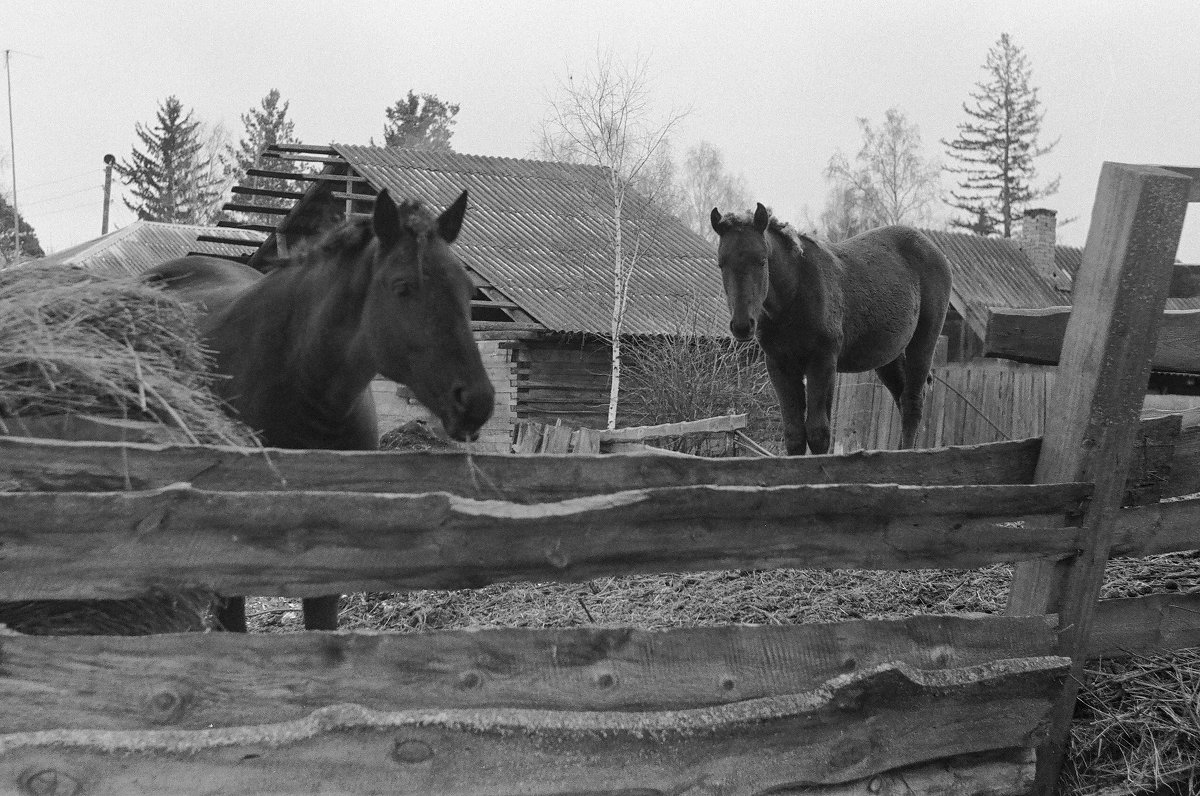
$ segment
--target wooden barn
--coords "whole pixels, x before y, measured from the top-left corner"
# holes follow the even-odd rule
[[[483,446],[507,451],[518,419],[602,428],[606,419],[610,364],[609,333],[613,291],[611,229],[612,201],[604,170],[596,166],[390,148],[333,144],[329,146],[277,145],[266,150],[267,157],[316,166],[315,172],[299,175],[281,170],[251,169],[247,185],[234,187],[237,200],[225,207],[247,221],[230,223],[228,246],[245,230],[267,233],[266,242],[241,246],[241,259],[256,267],[269,267],[271,258],[289,253],[342,217],[371,213],[375,196],[385,188],[393,198],[420,198],[436,208],[446,207],[465,189],[471,194],[466,220],[456,246],[476,286],[471,304],[474,331],[498,392],[494,416],[480,434]],[[704,318],[706,332],[724,334],[724,299],[713,246],[640,196],[626,196],[622,233],[626,246],[638,252],[639,261],[629,291],[624,330],[629,336],[677,333],[684,318]],[[403,387],[381,383],[375,394],[386,426],[423,413]],[[255,187],[254,179],[292,179],[304,189],[292,192]]]

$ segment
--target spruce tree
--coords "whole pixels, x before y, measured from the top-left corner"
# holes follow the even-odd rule
[[[191,111],[185,112],[181,102],[171,95],[159,105],[154,126],[136,124],[135,131],[144,148],[133,147],[130,159],[119,162],[114,166],[136,201],[124,198],[125,205],[143,220],[198,224],[209,223],[218,211],[216,204],[220,200],[222,179],[214,174],[212,158],[207,155],[201,135],[201,122],[193,121]]]
[[[13,220],[13,208],[4,195],[0,193],[0,266],[12,264],[17,261]],[[17,218],[21,235],[19,261],[24,262],[43,257],[45,253],[32,226],[18,213]]]
[[[263,158],[262,154],[269,145],[300,143],[294,132],[294,124],[287,116],[289,102],[280,102],[280,92],[273,87],[261,101],[259,108],[252,108],[240,117],[244,127],[245,134],[236,147],[229,147],[230,173],[233,182],[259,189],[294,192],[302,189],[293,181],[279,178],[247,177],[246,172],[252,168],[266,168],[272,171],[294,173],[302,173],[303,169],[297,161],[272,158]],[[282,207],[290,206],[290,200],[278,197],[260,196],[253,202],[258,205]]]
[[[450,142],[459,105],[445,102],[433,94],[416,94],[410,89],[406,98],[396,102],[394,106],[384,109],[388,120],[384,128],[384,146],[414,148],[442,152],[453,152]]]
[[[960,164],[947,169],[962,176],[958,190],[952,190],[950,205],[966,215],[951,220],[952,225],[980,234],[998,233],[1010,238],[1014,231],[1014,221],[1020,218],[1030,201],[1057,193],[1059,181],[1057,177],[1042,187],[1035,187],[1036,172],[1034,159],[1051,151],[1058,141],[1039,147],[1038,140],[1044,115],[1035,89],[1030,85],[1031,69],[1024,53],[1005,32],[988,52],[985,67],[987,79],[976,84],[978,91],[969,93],[974,103],[963,103],[963,109],[970,119],[958,125],[959,136],[952,141],[942,141],[949,156]]]

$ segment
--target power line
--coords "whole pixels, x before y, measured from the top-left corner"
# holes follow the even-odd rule
[[[23,186],[23,190],[28,191],[43,187],[99,174],[103,172],[102,167],[59,179],[44,182],[31,185],[27,185]]]
[[[91,185],[84,188],[77,189],[69,192],[42,198],[32,201],[28,201],[23,204],[23,208],[27,209],[32,206],[43,204],[94,190],[102,190],[103,185]]]

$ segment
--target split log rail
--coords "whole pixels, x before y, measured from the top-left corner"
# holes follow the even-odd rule
[[[788,626],[734,626],[651,631],[617,627],[397,633],[182,634],[129,637],[0,637],[0,791],[39,793],[714,793],[1050,793],[1057,774],[1079,670],[1086,658],[1147,654],[1200,645],[1200,594],[1097,600],[1106,559],[1200,548],[1200,498],[1161,501],[1200,490],[1200,429],[1181,430],[1178,416],[1139,422],[1142,392],[1192,181],[1160,167],[1104,164],[1055,389],[1054,420],[1044,438],[958,448],[813,457],[703,460],[661,456],[499,455],[258,450],[0,438],[0,600],[117,598],[178,587],[299,597],[367,589],[474,588],[505,580],[569,581],[642,572],[788,567],[862,569],[967,568],[1017,561],[1008,616],[931,616]]]

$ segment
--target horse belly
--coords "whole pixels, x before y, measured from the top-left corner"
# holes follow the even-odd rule
[[[877,302],[874,306],[861,307],[844,319],[844,337],[838,360],[838,370],[842,372],[862,372],[883,366],[899,357],[909,345],[918,325],[920,306],[919,290],[901,289],[890,295],[890,301]]]

